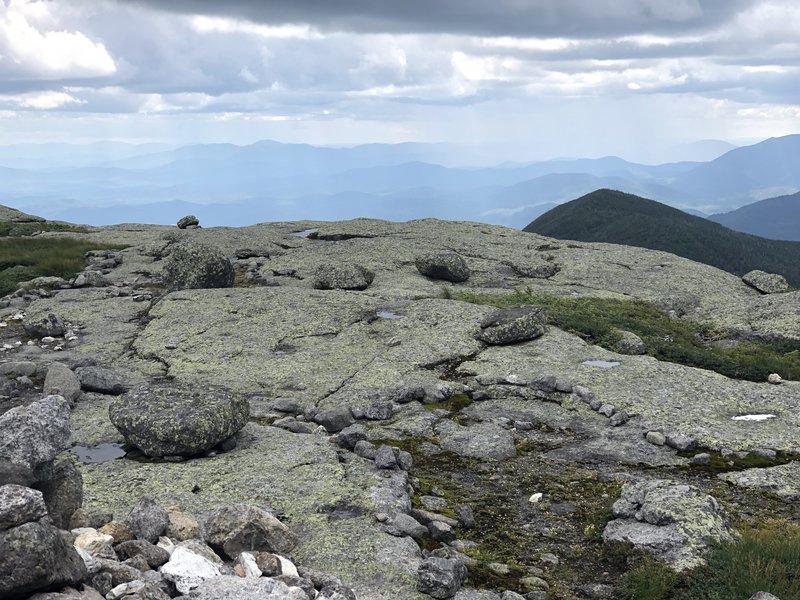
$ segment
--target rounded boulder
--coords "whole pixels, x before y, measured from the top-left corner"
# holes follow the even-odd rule
[[[166,260],[164,271],[164,284],[172,290],[187,289],[222,288],[232,287],[234,282],[234,271],[230,260],[216,247],[194,241],[185,241],[175,246]]]
[[[415,265],[418,271],[423,275],[432,279],[443,280],[457,283],[466,281],[470,276],[470,270],[463,258],[459,254],[452,252],[442,252],[422,255],[415,257]]]
[[[155,457],[172,456],[191,456],[205,452],[236,433],[245,426],[249,417],[249,404],[246,398],[234,394],[225,388],[217,387],[190,388],[179,385],[153,385],[147,384],[135,388],[113,402],[109,408],[110,420],[130,444],[142,450],[146,455]]]

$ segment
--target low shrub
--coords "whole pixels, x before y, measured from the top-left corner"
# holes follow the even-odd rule
[[[85,267],[84,254],[91,250],[120,248],[120,246],[98,244],[80,239],[48,237],[34,237],[32,238],[14,238],[0,239],[0,296],[4,296],[18,289],[20,283],[41,276],[54,276],[70,278]]]

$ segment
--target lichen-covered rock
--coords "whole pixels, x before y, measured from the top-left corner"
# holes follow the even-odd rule
[[[89,366],[85,367],[79,367],[75,372],[80,382],[81,389],[85,391],[95,392],[112,395],[120,395],[126,392],[130,387],[123,377],[113,370],[96,366]]]
[[[53,362],[49,367],[45,378],[43,390],[45,394],[62,395],[71,405],[77,399],[81,391],[81,385],[76,374],[70,368],[63,364],[58,362]]]
[[[83,500],[83,480],[80,472],[75,465],[72,455],[65,454],[56,458],[52,475],[36,486],[42,491],[49,515],[55,525],[62,529],[67,529],[73,513],[81,507]]]
[[[415,257],[415,265],[418,271],[423,275],[432,279],[443,280],[456,283],[463,282],[469,279],[470,275],[470,270],[465,261],[459,254],[452,252],[439,252],[426,254]]]
[[[0,530],[6,530],[29,522],[36,521],[47,514],[47,509],[40,491],[14,484],[0,486]]]
[[[110,284],[109,280],[99,271],[94,270],[82,271],[77,275],[72,283],[72,287],[76,288],[89,287],[96,287],[100,288],[109,286]]]
[[[769,273],[759,270],[753,270],[742,276],[742,281],[760,292],[764,294],[771,294],[787,292],[789,290],[789,286],[786,280],[782,275]]]
[[[183,597],[186,600],[263,600],[267,599],[282,600],[308,600],[308,596],[300,587],[290,586],[278,580],[264,577],[256,579],[231,576],[223,576],[202,581],[196,587]]]
[[[525,305],[516,308],[500,309],[488,315],[481,323],[478,339],[488,344],[495,345],[503,345],[526,341],[540,337],[545,332],[546,324],[546,315],[544,309],[530,305]]]
[[[619,353],[629,355],[642,355],[646,353],[647,347],[644,341],[637,335],[628,331],[622,331],[620,339],[616,342],[616,349]]]
[[[312,284],[315,289],[329,290],[333,289],[354,290],[364,290],[374,281],[374,273],[362,265],[351,263],[324,263],[315,270]]]
[[[72,545],[71,537],[45,521],[45,520],[26,523],[0,532],[0,596],[5,600],[14,600],[27,597],[34,592],[78,584],[86,577],[87,571],[83,560]]]
[[[58,315],[54,313],[46,313],[39,315],[30,315],[23,324],[23,328],[28,335],[34,338],[42,338],[48,336],[56,337],[63,336],[66,331],[66,326],[63,319]]]
[[[417,575],[418,579],[417,590],[438,599],[446,599],[454,596],[466,580],[467,576],[467,569],[464,564],[456,560],[434,557],[429,557],[420,564]]]
[[[188,215],[181,218],[177,223],[177,227],[180,229],[186,229],[191,227],[195,227],[199,225],[199,221],[197,217],[193,215]]]
[[[158,539],[166,530],[169,524],[169,517],[167,511],[162,507],[158,503],[154,497],[150,495],[146,495],[133,507],[126,518],[125,522],[137,539],[145,540],[151,543],[155,543]]]
[[[57,454],[69,446],[71,436],[69,404],[63,397],[52,395],[29,405],[12,408],[0,416],[0,461],[5,460],[25,467],[33,471],[38,467],[53,460]]]
[[[270,513],[257,507],[244,504],[234,504],[211,513],[205,523],[206,541],[212,546],[222,549],[229,557],[233,558],[243,551],[265,551],[283,555],[288,554],[297,543],[297,539],[290,529]]]
[[[691,486],[664,480],[630,482],[623,486],[621,497],[611,508],[615,519],[607,524],[603,534],[604,542],[608,544],[618,543],[629,544],[648,553],[678,571],[696,567],[704,564],[702,556],[712,545],[733,540],[732,531],[717,500]]]
[[[198,242],[189,240],[175,245],[165,262],[164,273],[164,282],[167,287],[174,290],[187,289],[223,288],[232,287],[234,282],[234,272],[232,264],[226,256],[216,247]]]
[[[509,432],[498,425],[488,422],[478,423],[464,427],[450,420],[442,420],[435,426],[435,431],[439,438],[441,447],[464,457],[498,460],[516,457],[516,452],[513,437]]]
[[[109,415],[112,423],[123,435],[127,442],[137,447],[149,456],[191,456],[207,451],[239,431],[247,422],[249,414],[249,404],[247,399],[220,387],[203,387],[193,388],[176,384],[147,384],[136,387],[109,405]]]

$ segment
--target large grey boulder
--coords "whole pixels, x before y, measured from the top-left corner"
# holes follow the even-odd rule
[[[505,345],[534,339],[544,334],[546,326],[546,314],[543,308],[531,305],[526,305],[518,307],[497,310],[488,315],[481,323],[478,339],[488,344],[495,345]]]
[[[423,275],[432,279],[444,280],[456,283],[463,282],[469,279],[471,273],[469,268],[464,260],[460,255],[453,252],[441,252],[426,254],[415,257],[415,265],[418,271]]]
[[[265,551],[283,555],[288,554],[297,543],[297,539],[290,529],[269,512],[254,506],[243,504],[234,504],[214,512],[205,520],[206,541],[212,546],[222,549],[229,557],[234,558],[241,552]]]
[[[222,576],[205,580],[183,597],[186,600],[308,600],[308,596],[301,588],[287,585],[279,580],[270,578],[244,578],[233,576]]]
[[[74,404],[81,392],[81,385],[77,376],[70,368],[63,364],[58,362],[52,362],[48,368],[43,387],[43,392],[48,395],[55,394],[63,396],[70,404]]]
[[[165,262],[164,273],[164,282],[167,287],[174,290],[185,289],[216,288],[232,287],[234,282],[234,269],[228,258],[216,247],[190,240],[175,245]]]
[[[770,294],[788,292],[789,286],[786,280],[782,275],[776,274],[772,274],[759,270],[753,270],[742,276],[742,281],[764,294]]]
[[[87,574],[85,563],[74,548],[69,534],[59,530],[44,519],[28,523],[0,532],[0,598],[7,600],[14,600],[27,597],[34,592],[55,589],[69,585],[75,585],[83,581]]]
[[[109,407],[109,415],[112,423],[123,435],[127,442],[137,447],[149,456],[190,456],[205,452],[236,433],[246,424],[249,416],[249,404],[247,399],[220,387],[204,387],[192,388],[176,384],[145,384],[137,387],[113,401]]]
[[[333,289],[354,290],[364,290],[371,284],[374,279],[374,273],[361,265],[352,263],[326,263],[321,265],[315,270],[313,278],[313,287],[316,289],[329,290]]]
[[[6,530],[29,522],[36,521],[47,514],[47,509],[41,492],[24,486],[10,484],[0,486],[0,530]]]
[[[702,556],[712,545],[733,540],[732,531],[717,500],[691,486],[663,480],[626,483],[623,487],[620,499],[611,508],[615,518],[606,525],[603,534],[604,542],[608,544],[620,543],[632,546],[648,553],[677,571],[693,568],[705,564]]]
[[[4,460],[20,465],[32,471],[51,462],[59,452],[69,447],[71,437],[69,403],[61,396],[52,395],[29,405],[12,408],[0,416],[0,462]]]
[[[466,580],[467,576],[467,570],[463,563],[453,559],[430,557],[421,562],[417,574],[418,579],[417,590],[438,599],[445,599],[453,597],[458,591]]]

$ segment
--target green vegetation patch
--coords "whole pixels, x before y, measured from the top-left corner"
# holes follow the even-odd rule
[[[706,556],[707,566],[687,573],[675,574],[662,564],[646,561],[625,575],[622,587],[626,598],[630,600],[718,600],[745,599],[760,591],[768,592],[784,600],[800,600],[800,525],[779,521],[765,523],[759,528],[746,528],[738,540],[715,548]]]
[[[660,360],[711,370],[732,378],[761,382],[765,381],[770,373],[777,372],[785,379],[800,380],[800,341],[792,340],[760,341],[741,341],[733,347],[717,347],[712,342],[725,337],[724,332],[715,331],[710,326],[685,320],[670,319],[662,310],[645,301],[589,297],[569,298],[534,294],[529,290],[518,290],[511,294],[491,295],[464,293],[453,295],[454,299],[479,304],[505,307],[534,304],[545,308],[550,324],[575,334],[589,342],[615,351],[623,330],[635,333],[646,343],[648,354]]]
[[[83,269],[85,265],[84,255],[87,251],[106,249],[119,249],[120,245],[104,245],[83,240],[62,238],[35,237],[33,238],[16,238],[0,239],[0,296],[6,295],[18,289],[20,283],[41,276],[54,276],[66,278],[72,277]]]
[[[85,233],[89,230],[86,227],[78,226],[66,223],[50,222],[51,221],[26,223],[19,223],[4,221],[0,221],[0,238],[5,237],[19,237],[30,236],[38,232],[62,232]]]

